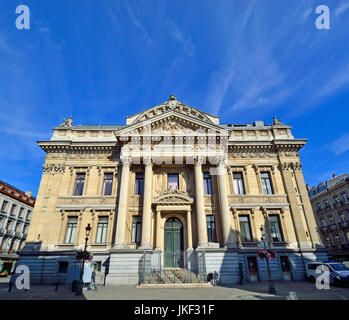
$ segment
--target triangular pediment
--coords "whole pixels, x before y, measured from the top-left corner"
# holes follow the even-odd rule
[[[175,135],[209,135],[214,134],[222,136],[228,136],[229,132],[219,126],[181,113],[176,110],[168,110],[166,112],[143,121],[132,124],[115,132],[115,135],[120,138],[124,136],[126,137],[142,135],[158,136]]]

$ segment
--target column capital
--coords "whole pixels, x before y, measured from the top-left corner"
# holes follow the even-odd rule
[[[194,160],[194,165],[197,166],[202,166],[202,165],[204,162],[204,157],[202,156],[197,156]]]
[[[124,157],[120,157],[120,159],[123,167],[124,166],[130,166],[132,163],[132,158],[127,156],[122,156]]]
[[[143,163],[145,167],[152,166],[153,164],[152,158],[150,157],[147,157],[143,158]]]

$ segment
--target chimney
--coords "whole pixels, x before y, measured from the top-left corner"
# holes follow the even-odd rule
[[[25,194],[26,196],[31,197],[32,197],[32,191],[26,191]]]
[[[337,176],[334,172],[333,174],[333,178],[335,178]]]
[[[307,191],[310,191],[311,189],[309,185],[310,184],[306,184],[306,187]]]

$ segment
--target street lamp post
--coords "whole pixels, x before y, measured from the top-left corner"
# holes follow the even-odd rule
[[[274,284],[274,283],[271,276],[271,272],[270,268],[269,261],[268,257],[266,257],[267,268],[268,276],[268,292],[272,294],[276,294],[276,290]],[[262,238],[264,245],[264,249],[267,250],[268,248],[266,238],[266,234],[263,225],[262,225],[260,229],[262,234]]]
[[[87,245],[91,229],[90,225],[89,223],[85,229],[86,230],[85,245],[84,249],[83,254],[82,262],[80,272],[80,276],[79,285],[76,294],[78,296],[82,295],[83,283],[84,264],[85,260],[85,256],[87,249]]]

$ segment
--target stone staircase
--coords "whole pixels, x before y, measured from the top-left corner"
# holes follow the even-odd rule
[[[185,269],[166,269],[161,272],[161,274],[158,272],[153,272],[150,278],[147,279],[146,283],[149,284],[175,284],[196,283],[201,283],[200,279],[198,278],[196,274]]]

